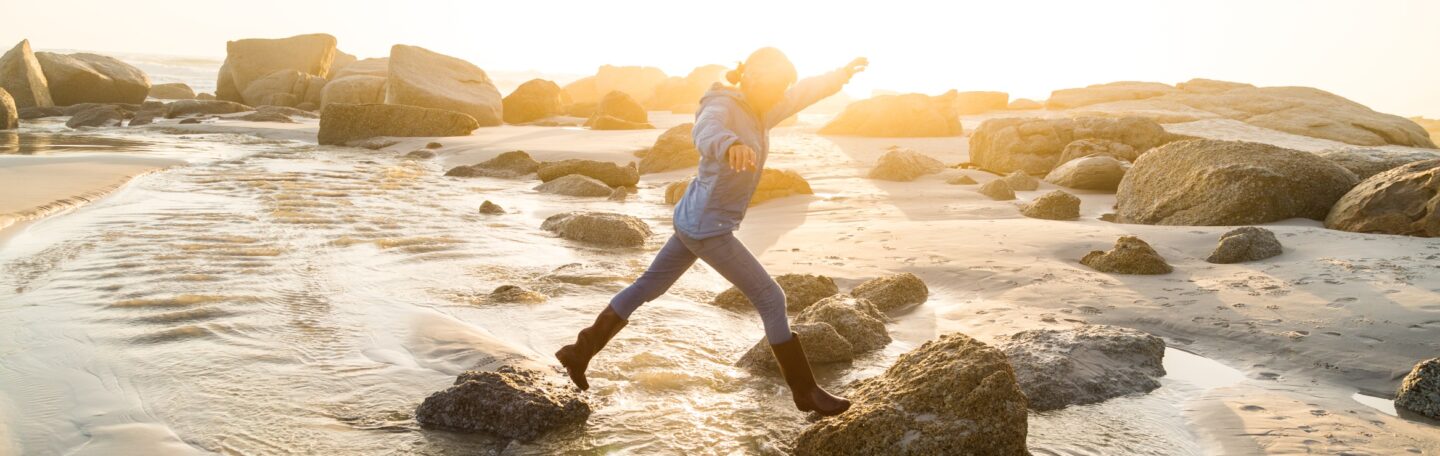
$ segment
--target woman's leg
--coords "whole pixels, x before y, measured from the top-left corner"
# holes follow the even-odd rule
[[[792,337],[786,313],[786,298],[784,292],[753,255],[748,250],[739,239],[730,233],[701,240],[682,238],[692,252],[739,289],[754,306],[761,317],[767,338],[772,345],[788,341]]]
[[[612,298],[609,305],[621,318],[628,320],[631,314],[641,305],[657,298],[668,290],[693,264],[697,258],[676,235],[672,235],[656,256],[646,271],[633,283]]]

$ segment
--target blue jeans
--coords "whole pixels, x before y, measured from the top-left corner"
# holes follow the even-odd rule
[[[699,240],[690,238],[677,232],[671,236],[644,274],[632,284],[611,299],[609,306],[626,321],[638,307],[663,295],[698,259],[702,260],[740,290],[756,308],[761,317],[769,343],[776,344],[788,341],[792,336],[786,313],[786,298],[783,291],[758,261],[731,232]]]

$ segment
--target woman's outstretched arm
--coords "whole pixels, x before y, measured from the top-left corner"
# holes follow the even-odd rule
[[[807,78],[799,81],[787,90],[783,99],[766,113],[765,121],[769,127],[773,127],[782,121],[794,115],[815,103],[825,98],[838,93],[854,74],[864,70],[869,61],[862,57],[854,60],[842,68],[820,75]]]
[[[740,139],[731,129],[728,124],[729,110],[723,103],[713,102],[702,106],[692,130],[692,138],[702,157],[712,160],[724,160],[728,149]]]

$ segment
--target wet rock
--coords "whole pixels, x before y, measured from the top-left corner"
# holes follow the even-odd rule
[[[60,116],[64,115],[63,110],[59,107],[49,106],[47,107],[30,107],[18,109],[18,118],[21,120],[30,120],[42,118]]]
[[[202,119],[191,117],[193,118],[188,118],[180,120],[177,124],[198,124],[202,123]]]
[[[425,145],[425,148],[430,149],[439,149],[443,147],[443,144],[438,142],[430,142]]]
[[[1031,174],[1044,175],[1061,163],[1060,156],[1073,141],[1084,139],[1097,139],[1115,141],[1125,144],[1137,151],[1144,151],[1168,141],[1173,137],[1153,120],[1137,117],[1110,118],[1098,117],[1079,117],[1054,119],[1020,118],[988,119],[970,137],[970,158],[978,167],[997,173],[1007,173],[1018,170]]]
[[[18,108],[15,106],[14,100],[4,88],[0,86],[0,130],[8,130],[17,129],[19,124]]]
[[[622,202],[626,201],[629,195],[633,193],[629,187],[615,187],[614,189],[607,198],[607,200],[617,202]]]
[[[1067,144],[1061,152],[1057,162],[1062,164],[1072,160],[1088,156],[1108,156],[1126,162],[1132,162],[1138,158],[1141,152],[1129,145],[1122,142],[1102,139],[1078,139]]]
[[[1010,188],[1015,191],[1033,191],[1038,189],[1039,185],[1039,180],[1029,174],[1019,171],[1015,171],[1005,176],[1003,179]]]
[[[1325,220],[1326,228],[1355,232],[1403,235],[1425,237],[1440,237],[1440,158],[1407,164],[1375,175],[1358,184],[1335,203]]]
[[[460,136],[467,136],[478,126],[474,118],[459,112],[403,105],[377,104],[358,105],[338,103],[332,103],[324,108],[320,121],[318,139],[320,144],[342,144],[351,140],[383,136],[392,137]]]
[[[506,213],[505,209],[489,200],[485,200],[479,207],[479,213],[490,215],[498,215]]]
[[[184,83],[164,83],[160,84],[154,84],[150,87],[148,95],[151,98],[166,100],[194,99],[196,95],[192,88]]]
[[[1440,158],[1440,152],[1414,150],[1408,151],[1397,151],[1378,149],[1334,149],[1314,153],[1352,172],[1362,181],[1377,174],[1411,163]]]
[[[522,84],[502,99],[504,122],[512,124],[517,124],[530,122],[561,114],[561,110],[565,103],[562,90],[559,85],[552,81],[541,79],[533,79]]]
[[[958,454],[995,455],[1026,455],[1027,414],[1025,397],[1017,383],[1015,373],[1002,352],[962,334],[954,333],[945,335],[903,355],[884,374],[856,382],[845,393],[853,403],[849,410],[839,415],[818,420],[799,435],[794,445],[796,456],[822,455],[829,456],[893,454],[924,455]]]
[[[86,111],[99,107],[114,107],[125,111],[132,112],[139,110],[141,105],[136,104],[114,103],[81,103],[62,107],[62,115],[69,116],[74,116]]]
[[[838,287],[831,278],[822,275],[806,274],[784,274],[774,278],[785,294],[787,311],[792,312],[802,311],[821,299],[840,293]],[[750,310],[754,309],[753,305],[738,288],[732,286],[715,297],[713,303],[718,306],[734,310]]]
[[[488,296],[491,302],[502,303],[540,303],[545,301],[549,298],[544,294],[515,285],[502,285],[493,290]]]
[[[1206,260],[1211,263],[1226,264],[1260,260],[1280,255],[1283,248],[1274,233],[1267,229],[1256,227],[1242,227],[1230,231],[1222,235],[1216,248]]]
[[[1074,220],[1079,218],[1080,212],[1080,198],[1060,190],[1055,190],[1042,195],[1030,202],[1022,205],[1020,212],[1027,217],[1048,220]]]
[[[541,225],[542,229],[553,232],[565,239],[604,246],[627,247],[641,247],[652,234],[650,227],[643,221],[635,217],[621,214],[605,212],[565,212],[548,217]]]
[[[1173,269],[1150,245],[1137,237],[1131,236],[1122,236],[1117,241],[1113,249],[1109,251],[1093,251],[1084,256],[1079,262],[1101,272],[1125,274],[1138,274],[1149,275],[1170,273]]]
[[[881,349],[893,341],[884,327],[886,318],[874,304],[865,299],[846,294],[837,294],[819,300],[799,313],[793,321],[798,324],[807,323],[824,323],[830,325],[846,340],[850,342],[857,354]]]
[[[600,101],[604,96],[614,91],[620,91],[636,99],[646,99],[656,92],[657,86],[667,79],[666,74],[658,68],[652,67],[602,65],[595,75],[583,78],[566,85],[563,89],[574,103],[592,103]],[[586,115],[578,117],[589,117]]]
[[[928,287],[919,277],[909,272],[879,277],[866,281],[852,289],[850,295],[869,301],[880,311],[886,313],[901,310],[924,303],[928,298]]]
[[[55,105],[52,99],[48,83],[41,65],[32,50],[28,40],[22,40],[0,57],[0,88],[9,92],[18,110],[33,107],[50,107]]]
[[[1130,394],[1151,392],[1160,386],[1159,378],[1166,374],[1162,364],[1165,348],[1165,342],[1158,337],[1132,329],[1102,325],[1089,325],[1071,329],[1044,329],[1023,331],[1000,339],[996,345],[1009,359],[1020,387],[1027,397],[1030,409],[1041,411],[1059,409],[1072,405],[1091,404]]]
[[[1397,408],[1411,411],[1433,419],[1440,419],[1440,358],[1434,358],[1417,363],[1411,372],[1404,377],[1397,391],[1394,403]]]
[[[311,77],[325,78],[330,76],[330,69],[338,54],[335,37],[327,34],[308,34],[279,39],[245,39],[227,42],[227,55],[218,75],[215,95],[220,100],[249,104],[277,104],[260,102],[276,100],[248,100],[244,94],[253,82],[282,70],[292,70]],[[272,92],[253,92],[259,96],[271,97]],[[300,102],[298,95],[291,105]]]
[[[868,178],[893,181],[911,181],[921,176],[938,173],[945,168],[944,164],[938,160],[913,150],[892,146],[877,160],[875,165],[868,174]]]
[[[832,363],[852,360],[856,355],[853,345],[839,334],[831,325],[823,323],[792,324],[791,329],[803,344],[809,362],[813,365]],[[738,367],[755,373],[779,375],[778,365],[776,361],[768,338],[763,338],[734,363]]]
[[[290,117],[280,112],[256,112],[240,116],[232,117],[229,119],[253,122],[293,123],[297,123]]]
[[[502,365],[497,371],[467,371],[458,376],[453,386],[428,396],[416,410],[416,421],[423,425],[464,432],[482,432],[527,443],[556,428],[583,423],[591,413],[591,408],[574,389],[563,386],[559,380],[539,371]]]
[[[47,52],[39,52],[34,55],[40,63],[49,87],[52,99],[57,105],[70,105],[82,103],[142,103],[150,90],[150,79],[144,72],[133,66],[111,57],[88,53],[62,54]]]
[[[1129,168],[1127,164],[1110,156],[1100,155],[1092,155],[1068,161],[1052,170],[1043,180],[1056,185],[1073,189],[1115,191],[1124,177]]]
[[[517,150],[503,153],[487,161],[473,165],[455,167],[447,172],[445,176],[462,177],[481,177],[516,178],[535,173],[541,165],[526,152]]]
[[[130,126],[141,126],[153,124],[156,118],[163,117],[163,113],[154,111],[143,111],[138,113],[137,113],[132,117],[127,125]]]
[[[1007,109],[1012,110],[1031,110],[1042,109],[1044,106],[1040,103],[1034,100],[1024,98],[1020,98],[1012,101],[1008,104]]]
[[[644,174],[661,172],[676,169],[694,168],[699,164],[700,154],[693,142],[692,134],[693,128],[693,123],[685,123],[667,130],[658,137],[654,144],[639,162],[639,173]]]
[[[584,197],[606,197],[612,193],[613,189],[597,179],[578,174],[571,174],[548,181],[532,188],[540,192],[569,196]]]
[[[628,273],[628,268],[620,264],[605,262],[597,263],[571,263],[560,266],[541,277],[543,281],[585,286],[605,284],[628,284],[633,282],[637,276]]]
[[[99,105],[80,112],[74,115],[66,122],[66,126],[70,128],[91,127],[107,127],[120,126],[124,119],[129,116],[129,112],[117,106],[111,105]]]
[[[391,48],[385,103],[448,110],[469,115],[481,126],[496,126],[502,123],[503,102],[500,94],[485,71],[467,61],[437,53],[416,46],[396,45]]]
[[[947,179],[945,183],[952,185],[975,185],[979,183],[967,175],[963,175],[954,176]]]
[[[638,183],[639,177],[638,169],[633,162],[624,166],[609,162],[581,159],[569,159],[557,161],[540,163],[536,173],[540,180],[546,182],[573,174],[579,174],[596,179],[611,187],[624,186],[634,186]]]
[[[437,155],[433,151],[425,149],[422,149],[409,152],[404,157],[408,159],[422,159],[420,160],[431,159]]]
[[[959,136],[963,132],[955,104],[956,92],[952,91],[943,95],[933,97],[922,94],[882,95],[852,103],[818,132],[823,135],[846,135],[880,137],[924,137]]]
[[[363,104],[375,104],[384,102],[386,78],[377,76],[355,75],[329,81],[322,90],[319,105],[321,109],[332,103]]]
[[[1016,197],[1014,191],[1009,185],[1006,179],[1002,178],[998,178],[981,185],[977,191],[981,194],[987,196],[993,200],[1002,201],[1014,200]]]
[[[166,104],[165,118],[172,118],[197,115],[229,114],[254,110],[250,107],[242,104],[227,101],[211,100],[200,100],[181,100]]]
[[[389,147],[398,144],[400,140],[384,137],[374,137],[370,138],[358,139],[349,140],[343,143],[343,146],[361,148],[371,150],[381,150]]]
[[[804,194],[810,194],[814,193],[806,180],[795,171],[767,168],[763,170],[755,192],[750,199],[749,206],[753,206],[769,200]],[[692,178],[672,183],[666,186],[665,198],[666,204],[677,204],[687,190]]]
[[[967,91],[957,93],[954,99],[953,104],[959,115],[971,115],[1008,109],[1009,96],[1007,92],[984,91]]]
[[[1209,140],[1189,140],[1166,144],[1147,153],[1135,162],[1117,189],[1116,206],[1118,219],[1123,223],[1162,225],[1242,225],[1266,223],[1297,217],[1324,220],[1332,205],[1357,183],[1354,174],[1326,160],[1317,160],[1313,154],[1257,143]]]

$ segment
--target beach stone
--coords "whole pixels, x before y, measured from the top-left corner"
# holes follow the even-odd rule
[[[652,234],[650,227],[641,219],[632,216],[607,212],[566,212],[550,216],[540,225],[543,230],[554,232],[562,238],[595,245],[617,247],[641,247]]]
[[[586,124],[588,126],[593,126],[599,118],[607,116],[635,124],[644,124],[648,122],[648,112],[630,95],[621,91],[612,91],[604,96],[599,102],[594,114]]]
[[[1044,175],[1061,163],[1060,156],[1072,142],[1081,139],[1099,139],[1123,143],[1138,151],[1144,151],[1169,141],[1173,137],[1154,121],[1139,117],[1108,118],[1104,117],[1076,117],[1072,118],[1006,118],[986,120],[973,132],[969,141],[971,161],[981,168],[999,174],[1022,171],[1028,174]]]
[[[602,65],[594,75],[583,78],[566,85],[563,89],[573,103],[599,102],[606,95],[614,91],[624,92],[635,99],[642,100],[651,97],[661,83],[667,79],[667,75],[661,70],[655,67]]]
[[[638,169],[633,162],[624,166],[611,162],[582,159],[568,159],[559,161],[541,162],[536,172],[538,177],[541,181],[546,182],[573,174],[579,174],[596,179],[611,187],[625,186],[629,187],[634,186],[638,183],[639,177]]]
[[[1021,213],[1027,217],[1048,220],[1074,220],[1079,218],[1081,202],[1079,198],[1061,190],[1056,190],[1044,194],[1030,202],[1021,205]]]
[[[160,84],[153,84],[150,88],[148,94],[150,98],[169,100],[194,99],[196,95],[192,88],[188,85],[184,83],[162,83]]]
[[[202,118],[197,118],[191,117],[193,118],[188,118],[180,120],[177,124],[198,124],[202,123]]]
[[[885,327],[886,318],[876,306],[865,299],[846,294],[837,294],[821,299],[803,310],[794,319],[794,323],[822,323],[829,324],[844,338],[852,344],[856,353],[862,353],[880,349],[889,344],[892,340]]]
[[[304,102],[321,103],[324,89],[327,82],[325,78],[292,69],[279,69],[253,81],[241,92],[241,96],[245,103],[254,106],[271,105],[292,107]]]
[[[654,173],[678,169],[692,168],[698,166],[700,159],[700,153],[692,141],[693,123],[685,123],[671,128],[661,134],[639,163],[638,168],[640,174]]]
[[[17,129],[19,125],[19,117],[18,109],[15,104],[14,100],[4,88],[0,86],[0,130],[8,130]]]
[[[442,143],[436,142],[430,142],[425,145],[425,148],[430,149],[439,149],[443,147],[444,147]]]
[[[74,115],[66,122],[66,126],[70,128],[91,127],[109,127],[120,126],[125,118],[129,116],[129,112],[115,105],[97,105],[89,108]]]
[[[158,118],[163,117],[163,113],[155,111],[143,111],[134,114],[127,124],[127,126],[141,126],[153,124],[155,119]]]
[[[1039,185],[1039,180],[1028,174],[1018,170],[1003,177],[1009,187],[1015,191],[1033,191],[1038,189]]]
[[[19,120],[30,120],[49,117],[55,117],[64,115],[64,111],[59,107],[49,106],[47,107],[35,107],[19,108],[17,112]]]
[[[52,98],[47,80],[42,67],[32,50],[28,40],[22,40],[0,57],[0,87],[9,93],[18,109],[34,107],[50,107],[55,105]]]
[[[467,432],[482,432],[523,442],[531,441],[551,430],[565,426],[580,424],[587,420],[592,410],[575,389],[564,386],[550,375],[537,371],[505,365],[494,371],[467,371],[459,375],[452,387],[428,396],[415,411],[415,420],[422,425]]]
[[[1026,399],[1017,382],[1015,372],[1002,352],[963,334],[951,333],[930,341],[898,358],[883,374],[855,382],[844,393],[853,404],[845,413],[820,419],[802,431],[795,441],[793,454],[800,456],[836,456],[894,454],[917,455],[967,454],[984,455],[1026,455],[1027,417]]]
[[[963,175],[954,176],[946,180],[946,183],[952,185],[975,185],[979,183],[973,179],[973,178],[967,175],[961,174]]]
[[[144,72],[133,66],[111,57],[91,53],[62,54],[47,52],[36,52],[35,56],[39,62],[47,80],[52,100],[58,105],[70,105],[82,103],[142,103],[150,91],[151,80]]]
[[[278,39],[245,39],[226,42],[227,55],[217,78],[216,97],[221,100],[250,104],[275,104],[258,102],[269,100],[248,101],[244,94],[253,82],[282,70],[292,70],[302,74],[324,79],[330,76],[330,69],[338,54],[335,37],[327,34],[307,34]]]
[[[1060,186],[1074,189],[1091,190],[1115,191],[1129,169],[1127,164],[1113,157],[1104,155],[1092,155],[1068,161],[1053,170],[1045,177],[1044,181]]]
[[[901,148],[897,146],[892,146],[877,160],[875,165],[868,174],[868,178],[893,181],[911,181],[921,176],[938,173],[945,168],[944,164],[938,160],[910,149]]]
[[[795,171],[769,168],[765,168],[762,172],[760,180],[755,191],[750,198],[749,206],[754,206],[766,201],[796,195],[814,193],[806,180]],[[665,190],[665,204],[675,205],[682,198],[688,188],[689,183],[693,180],[693,176],[688,179],[668,184]]]
[[[505,209],[489,200],[484,200],[479,208],[479,213],[489,215],[498,215],[506,213]]]
[[[1397,408],[1411,411],[1433,419],[1440,419],[1440,358],[1434,358],[1418,362],[1409,373],[1405,376],[1397,390],[1394,403]]]
[[[952,90],[941,96],[930,96],[916,93],[897,95],[882,95],[851,103],[838,115],[817,132],[823,135],[845,135],[879,137],[929,137],[960,136],[963,132],[955,104],[958,93]]]
[[[1065,163],[1072,160],[1088,156],[1109,156],[1121,161],[1132,162],[1138,158],[1140,154],[1135,148],[1122,142],[1102,139],[1079,139],[1066,144],[1056,163]]]
[[[1007,109],[1012,110],[1030,110],[1043,109],[1044,107],[1041,103],[1034,100],[1023,98],[1019,98],[1012,101],[1008,104]]]
[[[629,196],[633,193],[630,187],[615,187],[606,200],[617,202],[623,202],[627,200]]]
[[[977,191],[981,194],[987,196],[993,200],[1002,201],[1014,200],[1016,197],[1014,191],[1010,186],[1008,182],[1005,178],[996,178],[980,186]]]
[[[330,76],[331,81],[353,76],[370,76],[374,77],[387,78],[389,74],[389,57],[383,57],[381,58],[373,58],[361,59],[342,67],[338,67]]]
[[[522,84],[502,99],[504,122],[512,124],[518,124],[530,122],[561,114],[561,110],[565,102],[562,91],[559,85],[552,81],[541,79],[533,79]]]
[[[113,103],[81,103],[62,107],[61,110],[63,116],[74,116],[97,107],[113,107],[118,108],[124,111],[133,112],[141,109],[141,105],[137,104]]]
[[[598,115],[589,119],[586,124],[592,130],[642,130],[655,128],[652,124],[641,122],[634,122],[607,115]]]
[[[790,273],[778,276],[774,278],[784,292],[786,300],[786,309],[791,312],[801,311],[822,299],[839,293],[838,287],[831,278],[822,275]],[[732,286],[716,296],[713,302],[717,306],[733,310],[754,310],[753,303],[736,287]]]
[[[376,104],[354,104],[332,103],[323,109],[320,121],[318,139],[320,144],[343,144],[352,140],[383,136],[392,137],[466,136],[478,127],[475,119],[466,114],[458,112],[404,105]]]
[[[464,60],[430,51],[416,46],[396,45],[391,47],[385,103],[448,110],[470,115],[481,127],[501,125],[503,119],[503,104],[501,95],[484,70]]]
[[[1314,153],[1354,173],[1361,182],[1375,175],[1406,164],[1440,158],[1440,152],[1419,150],[1399,151],[1375,149],[1346,148],[1348,149],[1332,149]]]
[[[345,141],[342,145],[346,147],[353,147],[371,150],[381,150],[398,144],[399,140],[393,138],[383,137],[369,137],[371,138],[356,139]]]
[[[669,77],[657,84],[653,91],[653,95],[643,103],[650,109],[659,110],[674,110],[678,107],[697,104],[707,90],[711,88],[714,84],[724,82],[724,75],[729,69],[721,65],[710,64],[701,66],[694,69],[684,77]]]
[[[1166,345],[1161,338],[1133,329],[1103,325],[1086,325],[1071,329],[1041,329],[1024,331],[1000,338],[995,347],[1005,353],[1031,409],[1038,411],[1054,410],[1073,405],[1091,404],[1130,394],[1150,392],[1160,387],[1159,378],[1167,374],[1162,363]]]
[[[493,290],[488,296],[490,302],[505,303],[540,303],[545,301],[549,298],[544,294],[515,285],[502,285]]]
[[[166,105],[165,118],[173,118],[186,116],[203,115],[230,114],[254,110],[249,106],[229,101],[211,100],[200,100],[179,100]]]
[[[791,324],[791,330],[804,346],[807,359],[812,365],[840,362],[852,360],[856,354],[853,345],[839,334],[831,325],[824,323]],[[779,370],[768,338],[762,338],[736,361],[735,366],[758,374],[779,375]]]
[[[240,116],[232,117],[229,119],[253,122],[291,123],[296,123],[292,118],[284,114],[277,112],[271,111],[269,112],[256,112]]]
[[[329,81],[322,90],[319,105],[321,109],[331,103],[364,104],[375,104],[384,103],[386,78],[382,77],[366,75],[355,75]]]
[[[535,173],[541,165],[526,152],[518,150],[503,153],[486,161],[474,165],[460,166],[450,169],[445,176],[460,177],[479,177],[516,178]]]
[[[1216,248],[1205,261],[1218,264],[1228,264],[1260,260],[1280,255],[1283,248],[1274,233],[1267,229],[1256,227],[1242,227],[1230,231],[1222,235]]]
[[[1113,249],[1109,251],[1092,251],[1083,257],[1079,262],[1098,271],[1110,273],[1150,275],[1171,273],[1173,269],[1148,243],[1134,236],[1122,236],[1117,241]]]
[[[1355,186],[1336,202],[1324,221],[1327,228],[1354,232],[1402,235],[1422,237],[1440,237],[1440,158],[1408,164],[1374,175]]]
[[[547,181],[533,188],[538,192],[580,197],[603,197],[608,196],[614,191],[611,187],[596,179],[578,174],[571,174]]]
[[[1261,224],[1298,217],[1324,221],[1332,205],[1357,184],[1354,174],[1326,160],[1317,160],[1313,154],[1260,143],[1211,140],[1187,140],[1167,144],[1150,151],[1137,160],[1118,187],[1116,197],[1116,216],[1121,223],[1160,225],[1206,225],[1215,226]]]
[[[959,115],[971,115],[1008,109],[1009,96],[1007,92],[985,91],[965,91],[957,93],[953,101],[956,110]]]
[[[212,94],[208,93],[201,92],[203,93],[198,93],[195,97],[196,100],[202,100],[209,101],[218,99]]]
[[[434,151],[426,149],[418,149],[407,153],[403,158],[412,159],[426,160],[436,157],[436,153]]]
[[[853,288],[849,294],[872,303],[879,311],[887,313],[901,310],[921,304],[928,300],[928,287],[915,273],[903,273],[888,275],[868,280]]]

